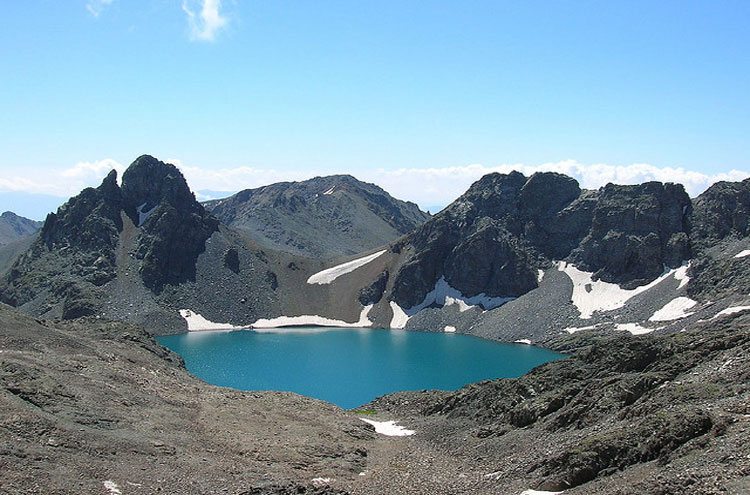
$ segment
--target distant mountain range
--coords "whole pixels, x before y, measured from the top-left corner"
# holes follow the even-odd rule
[[[38,231],[42,227],[42,222],[32,220],[19,216],[12,212],[7,211],[0,215],[0,246],[31,235]]]
[[[596,191],[582,190],[574,179],[558,174],[489,174],[473,184],[465,194],[432,218],[413,204],[394,199],[378,187],[347,176],[330,176],[242,191],[228,198],[198,204],[178,169],[149,156],[141,156],[126,170],[119,187],[113,171],[98,188],[88,188],[49,217],[38,238],[0,281],[0,299],[32,314],[68,318],[87,315],[135,321],[160,334],[186,328],[185,311],[234,326],[294,324],[354,324],[439,331],[448,328],[501,340],[545,341],[566,330],[588,327],[667,331],[677,318],[658,323],[649,318],[671,302],[683,297],[695,305],[689,316],[699,318],[741,301],[750,290],[750,269],[741,253],[749,247],[750,182],[718,183],[692,201],[680,185],[652,182],[633,186],[608,185]]]
[[[593,493],[747,493],[750,289],[750,181],[718,183],[692,201],[681,185],[657,182],[583,190],[573,178],[554,173],[486,175],[433,217],[349,176],[324,177],[245,191],[200,205],[177,168],[145,154],[134,161],[118,181],[114,171],[96,188],[88,188],[49,215],[37,234],[34,225],[9,213],[3,216],[24,235],[0,249],[0,300],[34,317],[0,304],[2,406],[14,419],[0,433],[14,447],[0,456],[14,467],[0,484],[19,494],[41,478],[35,488],[70,487],[70,470],[88,491],[120,489],[114,479],[137,488],[218,491],[266,494],[317,493]],[[287,393],[234,391],[209,386],[188,376],[180,360],[147,335],[224,328],[294,326],[301,325],[352,326],[470,334],[500,341],[543,345],[571,355],[516,379],[488,380],[453,391],[396,392],[379,398],[357,411],[418,430],[409,440],[379,438],[351,413],[321,402]],[[179,468],[195,464],[202,485],[195,485]],[[67,470],[39,470],[39,459],[51,460]]]

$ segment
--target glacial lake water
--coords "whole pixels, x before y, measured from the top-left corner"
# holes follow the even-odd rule
[[[539,365],[566,356],[549,350],[522,344],[502,344],[462,334],[430,333],[375,329],[340,329],[312,327],[254,331],[197,332],[161,337],[157,339],[161,344],[182,356],[189,372],[211,384],[245,390],[267,390],[290,391],[328,401],[348,409],[362,405],[381,395],[397,391],[431,389],[456,390],[466,384],[486,379],[517,377]]]

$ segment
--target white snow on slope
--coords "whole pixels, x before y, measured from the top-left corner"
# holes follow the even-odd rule
[[[567,332],[567,333],[572,334],[580,331],[591,330],[595,329],[598,325],[589,325],[591,326],[577,327],[568,327],[563,330]]]
[[[538,273],[537,278],[538,284],[539,282],[540,284],[544,277],[544,270],[538,269]]]
[[[444,333],[455,333],[456,331],[456,327],[454,326],[445,326],[444,329]]]
[[[305,315],[290,317],[284,316],[268,319],[259,319],[250,326],[253,328],[274,328],[294,326],[304,326],[308,325],[313,326],[341,327],[358,328],[363,328],[371,326],[372,322],[368,319],[368,314],[374,305],[368,305],[362,309],[358,322],[350,323],[340,320],[314,315]]]
[[[750,256],[750,250],[743,250],[734,256],[734,258],[741,258],[745,257]]]
[[[458,305],[460,312],[464,312],[475,306],[480,306],[485,310],[494,309],[516,298],[510,297],[495,297],[487,296],[483,293],[470,297],[463,296],[459,290],[455,289],[448,284],[444,277],[441,277],[435,285],[434,289],[426,295],[422,303],[407,310],[405,310],[410,316],[425,308],[435,304],[439,306],[446,306],[454,304]]]
[[[118,485],[113,481],[109,480],[103,482],[104,487],[110,495],[121,495],[121,490],[120,490]]]
[[[311,480],[311,482],[315,488],[321,488],[328,485],[331,481],[331,478],[316,477]]]
[[[393,316],[390,324],[390,328],[399,329],[403,329],[408,321],[409,317],[403,309],[395,302],[391,300],[390,304],[393,314]]]
[[[155,210],[156,206],[155,206],[150,210],[146,212],[143,211],[147,203],[144,203],[136,208],[139,218],[138,227],[141,227],[146,220],[153,211]]]
[[[216,323],[208,320],[199,314],[189,309],[179,310],[180,315],[185,319],[188,327],[188,331],[222,330],[234,330],[244,328],[239,326],[235,326],[227,323]]]
[[[732,314],[748,310],[750,310],[750,306],[733,306],[735,307],[730,307],[723,310],[719,312],[711,318],[713,319]]]
[[[649,319],[649,321],[668,321],[680,319],[691,315],[695,312],[689,312],[688,310],[694,307],[698,302],[686,297],[677,297],[668,303],[663,307],[654,313]]]
[[[387,250],[382,250],[367,256],[350,261],[318,272],[309,277],[307,281],[308,284],[328,284],[332,282],[337,278],[345,274],[349,273],[381,256]]]
[[[667,278],[674,275],[676,278],[679,270],[687,271],[687,264],[672,270],[667,270],[659,277],[650,283],[631,290],[622,289],[618,284],[610,283],[600,280],[592,281],[592,273],[579,270],[572,265],[564,262],[559,262],[558,269],[566,274],[573,283],[573,290],[572,299],[573,303],[581,313],[580,319],[590,319],[595,311],[608,311],[621,308],[631,298],[654,287]],[[680,272],[685,279],[684,272]]]
[[[615,324],[615,331],[627,331],[634,335],[641,335],[645,334],[650,333],[661,328],[661,327],[654,328],[650,328],[644,327],[637,323],[626,323],[622,324]]]
[[[532,343],[529,339],[519,339],[513,342],[516,343],[529,345],[533,344]]]
[[[332,186],[332,187],[323,193],[323,195],[329,195],[333,193],[335,189],[335,186]]]
[[[458,305],[460,312],[464,312],[474,307],[479,306],[485,310],[494,309],[516,298],[510,297],[495,297],[487,296],[483,293],[470,297],[463,296],[460,291],[450,286],[442,276],[435,285],[434,289],[428,293],[420,304],[408,309],[401,308],[398,304],[392,301],[390,303],[393,313],[393,317],[390,326],[392,328],[404,328],[409,318],[423,309],[433,305],[441,306]]]
[[[544,491],[538,490],[529,489],[524,491],[519,495],[557,495],[563,493],[563,492]]]
[[[690,266],[690,262],[684,263],[674,271],[674,278],[680,282],[678,286],[678,290],[686,286],[689,282],[689,278],[687,275],[687,271]]]
[[[402,426],[397,425],[395,421],[390,421],[380,422],[364,418],[360,418],[361,420],[374,426],[377,433],[379,433],[388,436],[409,436],[414,434],[415,430],[409,430]]]

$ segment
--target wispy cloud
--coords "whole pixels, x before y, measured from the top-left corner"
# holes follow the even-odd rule
[[[183,11],[187,14],[191,40],[210,41],[215,41],[216,33],[221,29],[226,26],[228,19],[220,14],[221,4],[221,0],[200,0],[197,2],[194,0],[183,0],[182,7]],[[200,8],[200,12],[196,14],[196,3]]]
[[[86,8],[93,17],[98,18],[101,13],[105,10],[105,8],[112,4],[113,0],[89,0],[86,5]]]
[[[491,172],[507,173],[516,170],[528,175],[538,172],[554,171],[574,177],[583,188],[596,189],[610,182],[622,184],[634,184],[653,180],[682,183],[691,196],[698,195],[714,183],[722,180],[737,181],[750,177],[748,171],[734,170],[712,174],[707,174],[682,168],[660,167],[648,164],[613,165],[605,164],[584,164],[573,160],[533,165],[520,163],[489,166],[478,164],[438,168],[405,168],[394,170],[374,169],[362,172],[342,171],[352,173],[360,179],[379,185],[395,197],[415,202],[424,207],[445,206],[465,192],[472,183]],[[126,167],[111,158],[95,161],[82,161],[62,170],[36,169],[26,170],[3,168],[0,172],[0,191],[21,191],[69,197],[88,186],[97,186],[110,170],[116,169],[121,176]],[[243,166],[231,168],[214,169],[184,164],[180,159],[167,159],[179,168],[194,191],[205,190],[234,192],[242,189],[258,187],[281,181],[304,180],[320,174],[309,170],[281,170]]]

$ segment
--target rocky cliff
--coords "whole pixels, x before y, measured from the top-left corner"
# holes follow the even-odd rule
[[[528,178],[516,172],[507,175],[490,174],[478,181],[461,197],[401,242],[399,248],[408,253],[395,277],[391,299],[404,308],[418,306],[442,277],[452,287],[468,298],[483,294],[490,297],[518,297],[537,287],[538,270],[548,269],[556,260],[568,260],[584,270],[594,273],[594,278],[630,287],[641,285],[654,279],[662,273],[665,266],[674,268],[690,257],[689,228],[690,200],[681,185],[652,183],[631,186],[609,185],[597,191],[582,191],[574,179],[556,173],[538,173]]]

